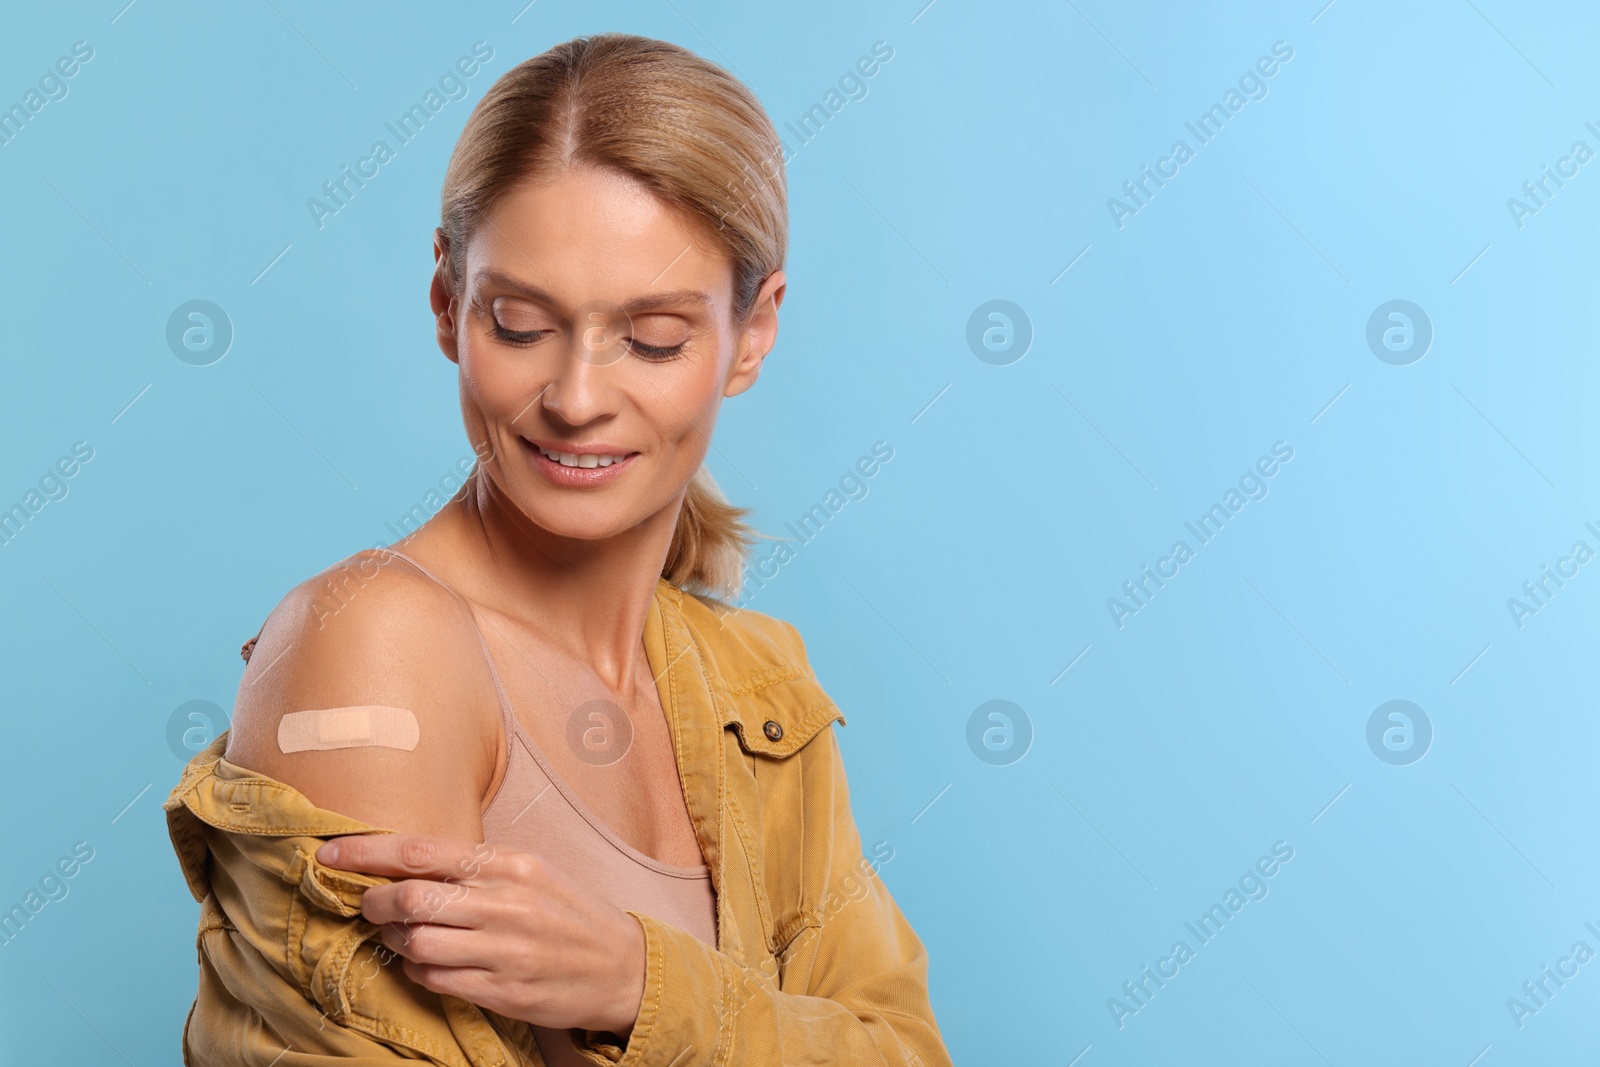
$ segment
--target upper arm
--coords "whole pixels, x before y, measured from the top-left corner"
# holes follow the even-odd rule
[[[251,654],[238,692],[225,757],[232,762],[293,786],[319,807],[386,829],[479,841],[482,837],[481,804],[495,770],[500,718],[492,680],[466,607],[449,592],[390,555],[380,566],[378,553],[362,553],[294,588],[270,615]],[[280,719],[292,712],[379,704],[412,712],[418,723],[418,742],[412,751],[374,746],[282,752],[277,738]]]

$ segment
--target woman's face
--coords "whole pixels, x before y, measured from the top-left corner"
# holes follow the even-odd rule
[[[595,540],[628,530],[675,505],[706,454],[721,400],[750,388],[777,336],[777,313],[785,288],[781,270],[767,278],[745,323],[734,322],[732,264],[712,247],[700,228],[623,174],[586,167],[561,170],[554,179],[522,186],[502,198],[462,251],[462,293],[455,299],[437,271],[430,292],[442,351],[459,365],[463,418],[474,448],[493,457],[481,465],[496,491],[534,524],[559,536]]]

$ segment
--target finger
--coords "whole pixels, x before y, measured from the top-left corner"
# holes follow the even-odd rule
[[[417,962],[402,958],[402,969],[411,980],[436,993],[449,994],[483,1007],[496,1008],[491,1001],[495,994],[492,972],[479,967],[455,967]]]
[[[363,918],[372,923],[430,923],[465,928],[482,926],[482,915],[473,888],[461,883],[445,883],[422,879],[409,879],[372,887],[363,892],[361,907]]]
[[[414,834],[371,834],[342,836],[328,840],[316,851],[316,858],[325,865],[342,869],[393,877],[452,878],[465,881],[477,876],[486,860],[495,854],[491,845],[462,840]]]
[[[380,940],[389,950],[415,963],[454,967],[470,967],[487,968],[490,961],[482,932],[434,924],[414,924],[389,923],[380,927]]]

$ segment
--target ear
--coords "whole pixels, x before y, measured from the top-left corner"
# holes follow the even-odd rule
[[[763,360],[775,345],[778,331],[778,311],[786,291],[786,275],[781,269],[767,276],[757,294],[746,321],[741,327],[735,355],[724,390],[724,397],[736,396],[750,388],[757,380]]]
[[[448,271],[450,264],[450,250],[442,227],[435,229],[433,245],[436,265],[430,284],[430,305],[436,316],[436,331],[437,341],[444,354],[453,362],[458,363],[456,309],[456,302],[448,282]]]

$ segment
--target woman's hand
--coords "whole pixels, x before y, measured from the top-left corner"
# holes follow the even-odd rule
[[[546,1027],[613,1032],[626,1041],[639,1011],[645,976],[645,942],[642,928],[632,916],[595,896],[538,856],[484,844],[412,834],[351,835],[328,840],[317,852],[318,861],[339,869],[403,879],[364,891],[362,916],[382,927],[382,944],[402,956],[405,974],[427,989],[456,996],[509,1017]]]

